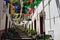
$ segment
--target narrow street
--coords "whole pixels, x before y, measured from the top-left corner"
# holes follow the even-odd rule
[[[60,40],[59,36],[60,38],[60,30],[59,32],[60,28],[60,0],[0,0],[0,40]]]

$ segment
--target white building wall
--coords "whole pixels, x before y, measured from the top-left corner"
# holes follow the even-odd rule
[[[56,20],[54,27],[54,39],[56,40],[60,40],[60,18],[56,18],[55,22]]]
[[[49,10],[47,5],[45,8],[46,17],[45,22],[45,28],[46,34],[49,34],[48,30],[49,31],[54,30],[54,40],[60,40],[60,30],[59,32],[60,28],[60,21],[59,14],[57,8],[57,6],[55,0],[51,0],[50,6],[50,19],[49,17]],[[51,30],[50,27],[50,20],[51,18]],[[55,17],[55,18],[54,19],[54,17]]]
[[[42,1],[37,7],[36,7],[35,5],[35,10],[33,15],[32,16],[33,28],[33,30],[35,30],[34,27],[34,21],[36,18],[36,28],[37,34],[40,34],[40,17],[39,19],[40,13],[43,9]],[[30,27],[28,26],[27,26],[28,28]],[[30,24],[29,22],[28,25]],[[47,4],[47,3],[46,2],[46,4]],[[37,17],[37,15],[38,15],[38,16]]]
[[[29,28],[29,22],[27,25],[27,28]]]
[[[34,12],[34,15],[32,16],[32,20],[36,19],[37,15],[42,11],[43,7],[42,6],[42,2],[41,2]]]
[[[46,32],[44,33],[48,34],[49,29],[50,31],[50,26],[49,15],[49,6],[48,5],[44,8],[46,16],[45,19],[45,30]]]
[[[0,30],[4,29],[5,27],[5,13],[3,13],[3,0],[0,0]]]
[[[40,34],[40,17],[39,19],[40,12],[41,12],[43,7],[42,6],[42,2],[41,2],[38,7],[37,7],[33,16],[32,17],[33,20],[36,19],[36,28],[37,34]]]
[[[5,15],[6,17],[5,13],[2,20],[1,18],[1,25],[0,30],[3,30],[5,27],[5,17],[6,19]]]
[[[40,34],[40,20],[39,16],[41,15],[37,15],[36,24],[36,28],[37,34]]]
[[[46,0],[44,1],[45,5],[44,3],[45,8],[44,8],[46,16],[45,21],[45,33],[48,34],[49,34],[49,31],[53,30],[54,32],[54,40],[60,40],[60,30],[59,32],[60,28],[60,21],[59,14],[57,8],[57,6],[55,0],[51,0],[50,5],[50,18],[49,15],[49,5],[47,3],[49,2]],[[40,33],[40,29],[38,28],[40,28],[39,19],[37,20],[38,19],[36,18],[39,13],[41,12],[43,8],[42,3],[40,3],[38,7],[38,9],[37,7],[33,16],[32,15],[33,27],[34,30],[34,22],[35,18],[37,21],[37,24],[36,22],[37,26],[36,24],[37,28],[37,32]],[[50,19],[51,21],[51,29],[50,26]],[[47,4],[47,5],[46,6],[46,4]]]
[[[31,23],[32,24],[33,21],[33,30],[35,30],[34,27],[34,21],[36,18],[36,28],[37,34],[40,34],[40,22],[39,18],[40,20],[39,16],[40,12],[41,12],[43,7],[42,6],[42,1],[37,8],[35,5],[35,10],[33,15],[32,16],[32,22],[29,22],[27,26],[27,28],[29,28],[29,24],[30,24],[30,28],[32,28],[31,25],[32,27]],[[38,16],[37,17],[37,15],[38,15]]]
[[[6,19],[6,14],[8,17],[8,21],[7,28],[9,28],[9,20],[11,23],[11,20],[9,16],[9,4],[7,8],[6,7],[6,6],[3,7],[4,4],[5,6],[5,1],[4,0],[0,0],[0,15],[1,13],[0,17],[0,21],[1,19],[0,24],[0,30],[4,30],[5,29]],[[5,11],[7,12],[3,12],[3,10]]]
[[[1,28],[1,23],[2,15],[1,17],[2,13],[3,7],[2,9],[3,5],[2,6],[3,2],[2,4],[3,0],[0,0],[0,6],[1,4],[0,9],[0,26]]]

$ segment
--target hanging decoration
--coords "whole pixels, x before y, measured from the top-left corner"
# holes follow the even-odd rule
[[[30,4],[34,3],[33,2],[33,0],[30,0]]]
[[[29,13],[29,9],[28,9],[24,7],[23,6],[23,10],[22,13],[27,14]]]
[[[13,0],[10,0],[10,12],[13,16],[15,11],[13,10],[14,8],[12,4],[13,4]]]
[[[24,16],[23,13],[20,19],[20,22],[24,20]]]
[[[33,10],[34,9],[29,7],[31,6],[29,6],[27,9],[24,4],[23,10],[24,9],[23,11],[24,15],[23,13],[24,17],[24,20],[28,21],[32,19],[28,18],[28,16],[30,16],[32,14]],[[32,5],[33,4],[33,0],[29,0],[28,3],[29,1],[29,5]],[[24,12],[24,10],[25,10],[25,11]]]
[[[19,14],[17,13],[13,14],[16,15],[18,17]]]
[[[36,0],[33,4],[32,0],[30,0],[30,5],[26,6],[25,4],[24,8],[25,6],[25,13],[28,14],[29,13],[30,15],[33,11],[34,6],[36,6],[43,0]]]
[[[29,17],[33,12],[33,8],[29,8]],[[30,5],[33,4],[33,0],[30,0]]]
[[[32,4],[24,7],[28,9],[29,8],[34,8],[34,6],[36,6],[43,0],[37,0]]]
[[[33,10],[33,8],[29,8],[29,14],[32,14]]]
[[[23,7],[24,6],[21,17],[20,19],[18,16],[20,12],[20,0],[10,0],[10,5],[11,9],[10,7],[11,14],[12,14],[18,18],[19,18],[19,21],[26,20],[27,21],[31,21],[31,18],[27,17],[30,16],[32,14],[34,9],[33,10],[34,7],[39,5],[39,3],[43,0],[35,0],[35,2],[32,1],[34,0],[23,0],[23,5],[24,3]],[[7,2],[9,3],[8,0]],[[17,19],[17,21],[18,21],[18,20]]]
[[[36,6],[43,0],[36,0],[33,4],[32,0],[30,0],[30,5],[26,6],[24,6],[25,8],[25,12],[27,15],[27,12],[29,16],[32,14],[34,6]]]
[[[29,14],[23,14],[23,18],[25,19],[22,20],[28,21],[32,21],[30,20],[32,19],[28,18]]]
[[[26,17],[28,18],[24,19],[27,21],[31,21],[31,18]]]
[[[24,18],[28,17],[28,14],[23,13]]]
[[[9,3],[11,1],[7,0],[3,0],[7,2],[5,3]]]
[[[22,18],[20,18],[20,23],[22,20]]]
[[[24,16],[22,15],[20,19],[20,22],[24,20]]]
[[[18,13],[19,13],[19,5],[17,4],[13,4],[14,8],[15,8],[15,12]]]

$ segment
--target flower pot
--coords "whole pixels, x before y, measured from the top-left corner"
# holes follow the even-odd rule
[[[28,34],[28,36],[31,36],[31,34]]]
[[[31,37],[35,39],[36,37],[36,35],[34,35]]]

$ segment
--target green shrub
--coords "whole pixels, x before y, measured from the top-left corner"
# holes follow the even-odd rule
[[[31,35],[34,35],[38,33],[34,30],[31,30]]]
[[[25,31],[28,35],[32,35],[31,36],[36,34],[36,31],[31,29],[32,30],[28,29]]]
[[[50,36],[51,35],[45,35],[45,40],[49,40]]]

